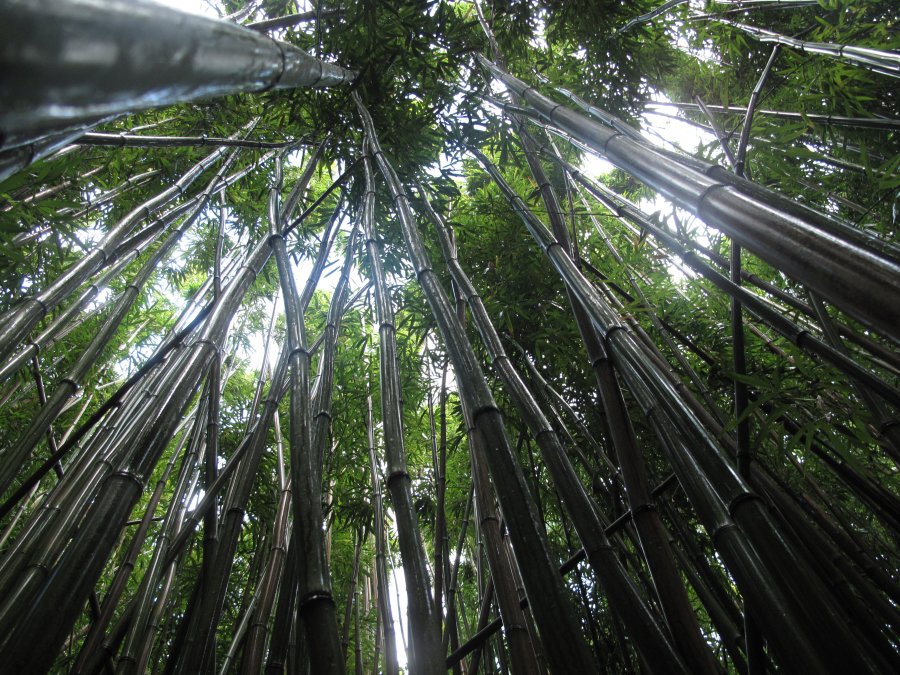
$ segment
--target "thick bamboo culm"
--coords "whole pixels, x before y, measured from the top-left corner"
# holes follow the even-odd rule
[[[146,0],[115,0],[99,3],[88,0],[3,0],[0,7],[5,20],[0,28],[0,41],[5,44],[0,70],[5,73],[0,88],[0,181],[68,144],[98,124],[130,111],[241,92],[261,92],[279,88],[332,86],[351,81],[356,73],[315,58],[298,48],[232,23],[193,15]]]
[[[0,121],[3,149],[30,143],[36,136],[68,126],[129,111],[233,93],[266,91],[275,88],[331,86],[352,80],[354,73],[321,61],[297,48],[231,23],[190,14],[142,0],[97,3],[86,0],[3,0],[4,21],[2,39],[6,46],[1,67],[7,75],[0,90],[0,100],[4,100]],[[95,47],[87,53],[78,47],[87,43]]]
[[[442,668],[440,626],[432,596],[423,541],[414,511],[410,477],[407,471],[401,409],[401,388],[393,310],[383,269],[381,249],[375,237],[375,185],[371,160],[366,156],[363,161],[365,192],[361,217],[365,239],[367,257],[372,269],[376,314],[379,327],[380,382],[386,470],[385,482],[395,513],[409,605],[411,646],[416,668],[421,673],[438,673]]]
[[[749,183],[742,192],[732,183],[722,182],[682,166],[675,166],[670,159],[599,123],[556,103],[482,57],[480,63],[533,108],[532,114],[579,138],[610,161],[664,194],[674,202],[730,236],[741,245],[817,292],[853,317],[875,328],[894,341],[900,341],[900,287],[895,283],[900,276],[900,263],[857,242],[834,240],[840,230],[824,231],[821,221],[804,220],[802,212],[782,209],[783,199]]]

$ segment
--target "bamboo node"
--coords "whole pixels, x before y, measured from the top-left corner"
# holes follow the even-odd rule
[[[704,201],[709,194],[715,190],[721,188],[727,187],[726,183],[716,182],[702,190],[700,194],[697,199],[697,214],[700,215],[702,210]]]
[[[745,502],[754,501],[759,499],[758,495],[749,491],[746,491],[739,494],[728,503],[728,512],[733,518],[736,511],[737,507]]]
[[[143,490],[144,484],[137,475],[130,471],[124,470],[120,470],[113,473],[109,476],[109,479],[118,478],[122,478],[135,484],[139,490]]]

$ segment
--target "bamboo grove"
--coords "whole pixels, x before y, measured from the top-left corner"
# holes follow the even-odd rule
[[[493,1],[219,0],[192,14],[147,0],[0,0],[0,671],[14,673],[733,673],[892,673],[900,671],[900,100],[900,13],[894,2],[734,0],[719,2]]]

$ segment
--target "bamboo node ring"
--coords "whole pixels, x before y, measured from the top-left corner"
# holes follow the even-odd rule
[[[119,470],[110,475],[110,479],[115,478],[123,478],[134,483],[140,490],[143,490],[143,483],[136,474],[130,471],[124,470]]]
[[[287,62],[286,56],[282,47],[278,40],[270,38],[271,42],[276,46],[280,59],[281,65],[278,72],[270,83],[266,86],[258,91],[258,93],[264,93],[276,88],[285,71]]]
[[[299,354],[307,357],[307,358],[311,356],[311,352],[306,348],[301,346],[298,346],[291,349],[288,355],[288,359],[292,357],[296,354]]]
[[[696,201],[697,205],[697,211],[699,215],[703,207],[704,201],[709,194],[715,190],[721,188],[728,187],[725,183],[718,182],[714,182],[713,184],[707,187],[701,192]]]
[[[211,339],[203,337],[198,339],[194,341],[194,345],[206,344],[218,355],[220,352],[220,347],[214,342]]]
[[[731,500],[728,505],[728,512],[732,517],[736,511],[737,507],[745,502],[758,500],[758,496],[753,493],[748,491],[744,491]]]

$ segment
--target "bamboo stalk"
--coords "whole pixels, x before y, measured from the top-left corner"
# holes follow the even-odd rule
[[[390,601],[386,558],[385,560],[384,522],[382,496],[382,485],[375,446],[373,413],[371,393],[367,393],[367,432],[370,472],[373,491],[375,550],[376,575],[380,591],[378,601],[380,622],[384,636],[384,671],[386,675],[397,675],[398,671],[395,630]],[[368,246],[369,232],[365,228],[365,220],[363,220],[364,234]]]
[[[678,6],[688,1],[686,0],[667,0],[663,4],[647,13],[638,16],[628,21],[620,28],[616,30],[616,34],[621,34],[625,32],[635,25],[648,22],[659,16],[664,14]]]
[[[275,88],[333,86],[352,80],[356,74],[319,60],[300,49],[235,24],[183,12],[142,0],[97,4],[89,0],[35,1],[6,0],[3,70],[15,75],[4,80],[0,96],[6,103],[0,121],[5,146],[26,144],[36,133],[129,111],[242,92],[263,92]],[[88,54],[78,47],[85,44],[95,45]]]
[[[638,445],[612,363],[583,306],[574,294],[569,292],[570,303],[595,375],[612,441],[625,484],[629,507],[636,516],[634,520],[638,535],[638,540],[646,560],[671,633],[691,672],[713,674],[717,670],[709,648],[701,639],[700,629],[675,565],[665,529],[649,497],[649,483],[645,461]],[[560,212],[558,200],[538,160],[536,144],[524,133],[521,137],[527,161],[538,184],[557,240],[574,255]]]
[[[752,456],[749,419],[744,415],[749,403],[747,382],[742,381],[740,376],[747,376],[747,370],[742,305],[738,298],[731,296],[732,362],[735,373],[739,376],[734,380],[734,413],[737,424],[736,432],[738,473],[746,480],[750,481]],[[746,157],[755,108],[764,84],[779,53],[779,45],[776,44],[758,80],[751,93],[738,144],[733,167],[736,175],[743,178],[746,173]],[[745,648],[749,675],[763,675],[766,669],[763,637],[756,618],[758,612],[754,611],[753,603],[745,594],[744,613]],[[740,244],[732,238],[730,261],[730,281],[740,288],[742,264]]]
[[[760,318],[779,333],[810,353],[823,358],[848,375],[862,382],[872,391],[894,404],[900,404],[900,393],[890,383],[814,336],[802,326],[798,326],[785,316],[764,303],[759,297],[734,283],[702,262],[693,252],[685,249],[670,233],[659,227],[638,208],[620,196],[586,177],[569,164],[563,163],[564,168],[595,197],[616,215],[624,217],[644,227],[691,268],[708,279],[726,293],[739,298],[746,309]]]
[[[361,218],[374,289],[376,314],[379,325],[380,380],[386,469],[386,484],[394,510],[406,585],[410,621],[411,661],[415,670],[425,673],[438,673],[442,661],[439,617],[436,613],[428,577],[424,547],[413,506],[410,477],[407,472],[401,408],[401,384],[398,364],[394,315],[383,267],[380,246],[375,238],[375,200],[374,181],[371,163],[367,156],[363,161],[365,177],[365,192]]]
[[[354,96],[368,138],[368,143],[388,186],[399,218],[407,251],[448,350],[463,396],[468,398],[475,424],[486,442],[488,466],[497,491],[529,599],[537,609],[535,615],[551,667],[566,672],[585,672],[593,669],[593,659],[579,629],[573,608],[554,569],[523,474],[509,444],[500,414],[474,352],[432,267],[415,224],[408,198],[394,170],[380,149],[371,117],[359,98]]]
[[[738,580],[744,587],[770,597],[758,599],[766,623],[772,627],[787,620],[792,633],[802,632],[806,642],[783,642],[783,634],[773,631],[767,635],[778,650],[780,659],[790,662],[802,651],[808,653],[803,659],[816,659],[829,652],[835,661],[853,662],[865,657],[851,648],[852,640],[845,625],[840,622],[834,600],[815,575],[795,575],[789,583],[773,583],[771,575],[751,582],[755,570],[766,564],[782,570],[789,564],[793,570],[804,568],[748,487],[732,470],[719,447],[692,411],[682,402],[653,365],[645,360],[643,352],[612,310],[589,285],[545,226],[527,210],[519,197],[506,186],[504,192],[556,269],[579,296],[604,338],[632,391],[661,440],[682,483],[733,573],[750,576]],[[730,516],[723,504],[732,504],[731,513],[746,531],[747,539],[730,525]],[[487,158],[481,155],[481,159],[499,185],[504,186],[505,182]],[[709,451],[697,454],[692,449],[699,440]],[[821,603],[818,610],[811,612],[810,593]],[[800,597],[800,587],[808,584],[811,588]],[[831,636],[823,642],[826,632]]]
[[[97,360],[107,344],[112,338],[150,277],[157,271],[157,265],[170,253],[181,237],[193,223],[208,200],[212,190],[236,158],[234,154],[224,164],[205,190],[202,197],[184,221],[147,260],[121,295],[91,342],[78,360],[54,390],[51,400],[38,413],[12,448],[8,448],[4,454],[3,470],[0,474],[0,493],[5,492],[14,479],[16,474],[48,427],[58,415],[67,401],[75,394],[82,380]]]
[[[806,112],[799,112],[764,109],[758,109],[755,114],[782,119],[789,119],[833,126],[842,126],[890,131],[900,128],[900,120],[895,120],[877,117],[867,118],[848,117]],[[661,102],[655,101],[645,104],[649,107],[674,107],[685,110],[701,110],[700,106],[694,103],[682,102]],[[711,111],[727,114],[746,114],[746,107],[736,106],[724,106],[705,104],[706,108]]]
[[[869,246],[846,237],[841,226],[825,217],[816,216],[760,187],[738,180],[727,182],[718,173],[714,179],[682,166],[674,167],[672,161],[640,144],[554,102],[480,56],[481,64],[535,109],[527,114],[544,118],[582,140],[615,164],[664,194],[676,203],[727,234],[760,257],[818,292],[850,315],[896,341],[900,341],[900,309],[895,313],[886,310],[885,305],[900,307],[900,283],[900,264]],[[893,289],[889,296],[883,296],[886,288]],[[837,246],[835,236],[843,240]]]
[[[900,54],[893,52],[858,46],[805,41],[782,35],[762,28],[718,17],[715,22],[736,28],[761,42],[787,46],[804,53],[818,54],[828,56],[875,72],[893,77],[900,77]]]
[[[343,12],[338,9],[331,10],[322,8],[312,11],[296,13],[246,24],[245,27],[255,30],[262,31],[266,31],[287,28],[292,28],[300,24],[332,16],[339,15]]]
[[[144,136],[138,135],[92,132],[86,132],[75,141],[75,145],[126,147],[235,147],[247,149],[274,149],[283,148],[298,144],[295,140],[281,141],[257,141],[241,139],[209,137],[205,136],[195,137],[171,136]]]
[[[443,252],[456,285],[472,310],[473,318],[491,357],[492,366],[502,379],[541,450],[543,457],[589,556],[592,568],[605,592],[609,595],[613,610],[621,615],[653,672],[673,672],[681,666],[681,660],[652,617],[619,563],[601,525],[596,504],[590,500],[567,458],[561,443],[541,410],[506,354],[481,300],[471,282],[460,267],[443,222],[427,201],[423,200],[426,213],[438,232]]]
[[[8,356],[38,322],[103,265],[139,222],[155,210],[164,206],[183,193],[188,186],[225,153],[220,147],[195,165],[174,184],[130,211],[127,215],[117,222],[86,256],[70,267],[52,283],[20,304],[4,313],[0,319],[0,359]]]

